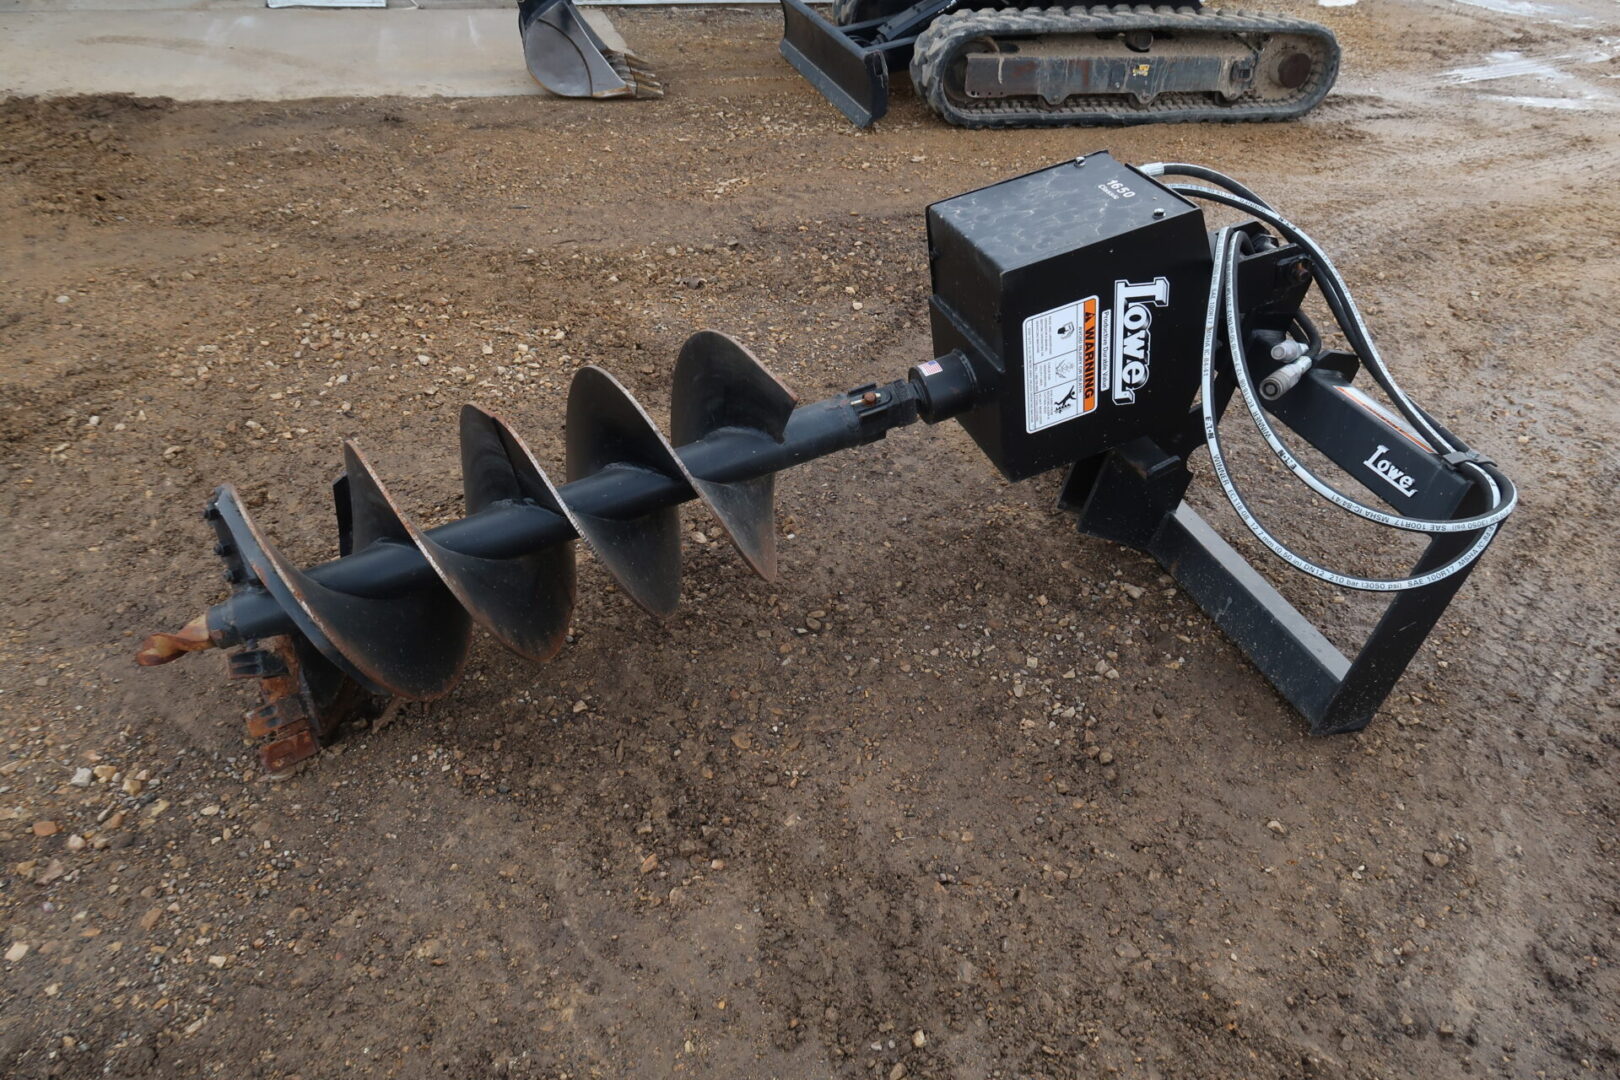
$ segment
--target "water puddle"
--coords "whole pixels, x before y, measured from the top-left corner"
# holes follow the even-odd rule
[[[1570,110],[1588,110],[1610,108],[1619,103],[1613,93],[1593,84],[1569,68],[1608,62],[1617,54],[1608,40],[1599,38],[1598,49],[1539,57],[1512,51],[1490,53],[1483,63],[1451,69],[1444,73],[1445,81],[1453,85],[1477,85],[1509,80],[1526,80],[1556,87],[1559,95],[1532,95],[1500,93],[1482,89],[1481,95],[1525,107]]]
[[[1457,3],[1502,14],[1515,15],[1529,19],[1571,25],[1584,25],[1591,21],[1578,10],[1551,4],[1536,2],[1532,0],[1456,0]]]
[[[1521,96],[1504,96],[1496,99],[1504,102],[1530,108],[1539,108],[1572,111],[1592,111],[1600,107],[1598,101],[1586,99]]]

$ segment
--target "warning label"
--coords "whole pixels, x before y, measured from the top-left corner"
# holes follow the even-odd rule
[[[1098,396],[1098,296],[1092,296],[1027,318],[1023,323],[1024,383],[1026,402],[1026,432],[1030,434],[1096,410]]]

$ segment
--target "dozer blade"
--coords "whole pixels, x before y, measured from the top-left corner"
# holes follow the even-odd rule
[[[869,127],[887,111],[889,73],[884,49],[868,47],[851,34],[882,24],[881,20],[845,27],[835,26],[814,11],[802,0],[781,0],[785,28],[779,51],[806,79],[858,127]]]
[[[555,95],[570,97],[611,98],[615,97],[660,98],[664,95],[662,84],[644,62],[630,52],[611,49],[586,22],[570,0],[520,0],[519,24],[527,69],[536,82]]]

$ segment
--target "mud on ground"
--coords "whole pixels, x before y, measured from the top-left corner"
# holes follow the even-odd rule
[[[1313,9],[1348,45],[1346,82],[1309,120],[1291,125],[975,134],[940,127],[904,91],[876,133],[853,132],[776,58],[774,15],[632,12],[619,25],[670,79],[664,102],[350,101],[218,106],[103,99],[0,105],[0,395],[0,673],[0,1071],[9,1076],[1399,1077],[1584,1077],[1616,1074],[1616,490],[1615,122],[1612,6],[1541,18],[1438,2]],[[130,665],[139,634],[175,627],[225,594],[198,509],[215,483],[234,482],[293,556],[318,561],[335,550],[327,493],[342,437],[359,436],[404,503],[432,521],[457,514],[453,417],[466,399],[502,410],[548,463],[560,463],[565,386],[579,363],[602,363],[661,415],[678,344],[705,325],[736,334],[808,401],[928,357],[922,208],[930,201],[1103,146],[1128,160],[1201,160],[1250,180],[1337,253],[1410,391],[1522,481],[1525,504],[1367,732],[1316,741],[1211,624],[1142,557],[1077,535],[1053,505],[1057,477],[1006,486],[958,430],[917,428],[782,477],[782,581],[752,579],[702,513],[690,512],[684,608],[654,626],[586,559],[572,644],[541,670],[481,640],[454,695],[358,733],[287,782],[262,783],[239,731],[251,694],[210,655],[151,672]],[[1379,565],[1380,542],[1308,514],[1299,532],[1341,563]],[[1363,601],[1288,585],[1341,638],[1366,625]],[[1448,76],[1507,51],[1551,68],[1551,81]],[[1300,505],[1279,482],[1264,509]]]

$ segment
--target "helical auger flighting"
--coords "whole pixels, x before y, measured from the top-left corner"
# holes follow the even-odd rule
[[[671,614],[679,600],[681,539],[678,503],[695,497],[708,507],[747,564],[768,581],[775,579],[774,476],[783,467],[874,438],[917,417],[906,382],[863,387],[806,408],[738,341],[704,330],[685,342],[672,372],[671,439],[666,439],[635,398],[605,370],[591,365],[577,370],[568,392],[564,485],[555,485],[520,437],[500,417],[473,404],[462,407],[459,445],[467,517],[428,531],[403,510],[353,441],[344,442],[344,474],[335,488],[342,557],[306,572],[284,557],[253,520],[233,486],[218,488],[204,513],[216,531],[234,596],[176,634],[151,634],[137,658],[144,665],[162,664],[192,650],[248,643],[251,648],[232,657],[232,674],[260,679],[267,703],[248,715],[249,734],[269,740],[260,751],[268,768],[281,769],[314,752],[356,700],[369,693],[417,701],[441,697],[457,685],[476,624],[526,659],[547,661],[564,645],[577,595],[573,539],[583,539],[628,596],[658,618]]]

